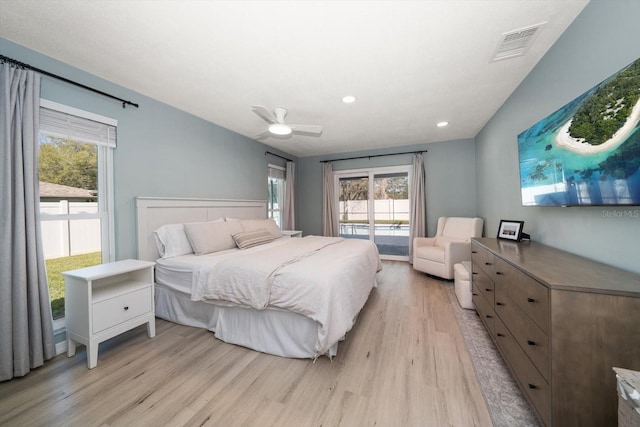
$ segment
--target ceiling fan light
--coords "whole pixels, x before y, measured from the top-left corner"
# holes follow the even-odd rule
[[[446,127],[449,123],[446,121],[442,121],[437,123],[437,127]]]
[[[342,101],[347,104],[355,102],[356,98],[355,97],[351,95],[347,95],[342,98]]]
[[[268,129],[270,133],[277,135],[287,135],[291,134],[292,130],[288,125],[279,123],[270,124]]]

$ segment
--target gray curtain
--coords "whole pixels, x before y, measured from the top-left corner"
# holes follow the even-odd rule
[[[55,356],[55,349],[52,318],[46,272],[40,233],[38,171],[38,138],[39,116],[40,76],[32,71],[18,68],[6,63],[0,63],[0,201],[0,297],[0,381],[26,375],[32,369],[42,365],[44,361]]]
[[[335,204],[336,202],[334,190],[334,182],[332,164],[326,161],[323,165],[323,210],[322,214],[323,224],[323,236],[339,236],[338,227],[338,219],[336,215],[336,208]]]
[[[426,237],[426,206],[425,183],[425,174],[423,157],[421,153],[416,153],[413,157],[413,163],[411,173],[410,217],[410,223],[411,225],[409,243],[409,262],[413,264],[413,241],[415,237]]]
[[[286,167],[286,179],[285,183],[286,187],[285,191],[284,216],[283,221],[285,230],[295,230],[295,209],[294,196],[295,188],[294,190],[295,172],[295,163],[287,160]]]

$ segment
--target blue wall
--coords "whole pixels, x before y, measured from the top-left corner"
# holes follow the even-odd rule
[[[640,273],[640,207],[582,207],[560,208],[522,207],[520,198],[517,135],[524,130],[603,80],[640,57],[640,1],[614,1],[592,0],[500,109],[476,137],[477,201],[477,214],[485,219],[485,231],[487,235],[496,235],[500,218],[525,220],[525,232],[529,232],[534,240],[625,269]]]
[[[425,185],[427,197],[427,228],[430,236],[435,233],[438,216],[475,216],[476,203],[475,188],[475,149],[473,140],[463,140],[398,147],[390,149],[361,152],[342,153],[333,155],[300,158],[297,173],[298,196],[297,209],[297,228],[303,230],[305,234],[322,234],[322,165],[319,160],[326,160],[371,155],[423,150],[429,150],[423,154],[425,166]],[[401,165],[411,165],[412,155],[391,156],[333,162],[333,171]]]
[[[123,110],[121,103],[46,76],[42,78],[41,97],[46,99],[118,120],[118,144],[114,152],[115,238],[116,259],[136,258],[135,223],[135,196],[149,196],[267,200],[267,167],[269,163],[284,166],[284,161],[276,157],[265,156],[266,149],[296,160],[292,156],[129,90],[0,38],[0,53],[6,56],[139,104],[140,108],[128,107]]]
[[[385,150],[300,158],[297,167],[296,191],[297,227],[307,234],[321,234],[321,160],[353,156],[425,149],[428,233],[433,235],[438,216],[482,216],[485,220],[485,235],[495,236],[500,219],[522,219],[532,239],[609,264],[640,273],[640,207],[603,209],[596,207],[564,208],[522,208],[520,200],[517,143],[516,135],[640,56],[640,0],[592,0],[473,141],[467,140],[417,145]],[[268,196],[265,183],[267,163],[284,164],[280,159],[263,156],[266,149],[289,157],[293,157],[220,127],[7,41],[0,38],[0,52],[5,55],[139,103],[141,107],[123,109],[119,103],[46,77],[42,81],[42,97],[119,120],[118,145],[114,155],[115,181],[116,251],[118,259],[135,257],[135,239],[134,196],[153,196],[264,199]],[[335,170],[406,164],[411,164],[411,155],[338,162],[334,163]]]

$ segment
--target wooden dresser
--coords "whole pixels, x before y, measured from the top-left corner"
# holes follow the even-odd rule
[[[542,423],[548,426],[617,426],[617,402],[616,379],[612,367],[640,370],[640,275],[622,270],[534,242],[513,242],[491,238],[472,239],[472,281],[474,306],[523,392]]]

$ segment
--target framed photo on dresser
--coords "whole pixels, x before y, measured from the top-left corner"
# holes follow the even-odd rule
[[[520,241],[522,237],[522,233],[524,225],[524,221],[506,220],[501,220],[499,226],[497,238],[516,241]]]

